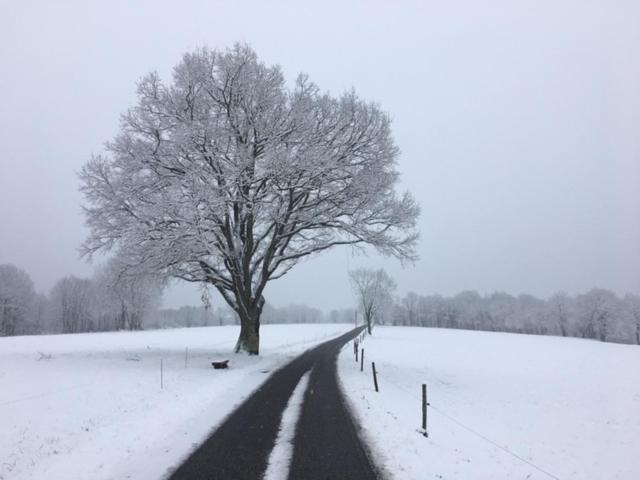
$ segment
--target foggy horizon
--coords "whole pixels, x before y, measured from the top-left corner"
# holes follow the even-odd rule
[[[11,263],[30,274],[38,291],[48,292],[57,280],[67,275],[90,276],[95,266],[80,260],[77,249],[87,236],[77,173],[84,163],[118,132],[120,114],[135,103],[136,82],[149,71],[157,70],[166,82],[183,54],[202,46],[220,50],[246,41],[267,65],[279,64],[290,85],[301,71],[323,90],[337,95],[352,87],[364,99],[378,103],[393,119],[393,136],[401,151],[398,163],[402,189],[410,190],[420,205],[418,263],[404,267],[373,252],[353,257],[347,248],[339,248],[300,263],[282,279],[269,283],[265,300],[276,306],[301,303],[327,311],[355,305],[346,271],[361,266],[385,269],[398,283],[398,293],[454,295],[462,291],[525,293],[544,298],[555,292],[583,293],[597,286],[620,294],[640,292],[640,137],[637,133],[640,117],[640,6],[631,2],[588,1],[532,2],[516,5],[495,1],[481,6],[471,2],[441,5],[408,2],[399,6],[379,2],[327,3],[320,9],[303,11],[294,3],[252,4],[253,16],[242,16],[246,5],[193,3],[193,8],[172,10],[171,4],[115,2],[98,6],[72,1],[60,6],[38,1],[4,5],[0,23],[0,89],[4,106],[0,111],[0,264]],[[179,285],[165,292],[165,306],[198,305],[201,295],[195,286]],[[189,20],[191,29],[172,29],[172,25]]]

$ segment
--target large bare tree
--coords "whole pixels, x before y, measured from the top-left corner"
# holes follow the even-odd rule
[[[289,90],[278,66],[265,66],[248,46],[239,44],[226,52],[203,49],[185,55],[174,70],[172,83],[166,86],[155,72],[148,75],[138,84],[138,103],[122,116],[120,133],[107,146],[108,155],[93,157],[81,171],[82,188],[86,199],[85,211],[90,234],[83,247],[85,255],[115,247],[124,249],[146,267],[190,282],[206,282],[214,287],[241,318],[241,330],[236,349],[258,354],[260,316],[267,282],[282,277],[303,258],[340,245],[371,245],[383,253],[402,259],[414,259],[418,207],[409,193],[396,194],[398,175],[395,166],[398,150],[392,138],[389,118],[376,104],[364,102],[352,91],[336,98],[322,92],[302,74]]]

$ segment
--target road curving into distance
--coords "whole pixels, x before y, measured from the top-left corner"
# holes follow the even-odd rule
[[[193,452],[170,476],[170,480],[260,480],[263,476],[278,433],[284,409],[302,375],[311,370],[310,377],[295,435],[292,460],[288,480],[373,480],[379,477],[368,456],[338,385],[336,366],[337,355],[345,344],[362,332],[363,327],[359,327],[341,336],[323,343],[305,352],[277,371],[256,391],[225,419],[204,443]]]

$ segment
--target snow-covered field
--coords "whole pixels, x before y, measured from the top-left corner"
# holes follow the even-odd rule
[[[130,332],[0,338],[0,479],[158,479],[179,462],[238,404],[260,385],[272,371],[311,346],[349,330],[352,325],[266,325],[261,328],[261,357],[231,354],[238,332],[238,327],[216,327]],[[209,361],[230,358],[230,370],[213,370]],[[163,389],[160,384],[160,359],[163,363]],[[185,349],[189,354],[185,369]]]
[[[352,347],[344,349],[338,362],[341,383],[367,439],[372,443],[375,457],[391,478],[400,480],[429,479],[640,479],[637,456],[640,451],[640,347],[576,339],[497,333],[402,327],[378,327],[364,342],[366,368],[363,374],[354,360]],[[428,412],[428,438],[421,436],[421,383],[427,383],[430,406]],[[370,364],[374,360],[379,373],[380,393],[374,392]]]

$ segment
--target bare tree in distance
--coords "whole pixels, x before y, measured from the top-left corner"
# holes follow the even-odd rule
[[[111,310],[116,309],[111,315],[116,318],[115,327],[119,330],[142,330],[145,314],[150,310],[154,310],[159,306],[164,284],[163,279],[128,267],[129,258],[121,253],[109,260],[97,273],[95,281],[105,303]]]
[[[631,294],[627,294],[624,298],[623,301],[628,311],[632,322],[633,328],[633,333],[635,338],[636,344],[640,345],[640,296]]]
[[[597,338],[601,341],[606,341],[608,335],[609,335],[611,319],[613,315],[612,309],[617,305],[615,294],[610,291],[598,288],[595,288],[577,298],[577,305],[579,310],[579,314],[582,318],[582,333],[584,337],[591,338]]]
[[[51,297],[52,307],[55,311],[56,315],[60,322],[60,326],[62,333],[73,333],[93,331],[95,328],[92,310],[95,299],[95,290],[91,280],[86,278],[80,278],[73,276],[69,276],[61,279],[55,284],[51,291]]]
[[[568,306],[570,302],[568,295],[564,292],[558,292],[551,296],[548,302],[549,306],[550,314],[557,324],[563,337],[568,336],[568,321],[569,317]]]
[[[398,173],[395,166],[399,151],[392,138],[390,119],[376,104],[363,101],[352,90],[336,98],[322,92],[304,75],[300,75],[292,88],[287,88],[280,67],[263,65],[249,46],[238,44],[226,51],[202,49],[186,54],[174,70],[172,84],[163,83],[156,72],[148,75],[138,84],[138,102],[122,116],[120,132],[107,146],[108,156],[94,156],[83,168],[80,175],[89,234],[82,251],[89,257],[96,252],[119,248],[131,253],[150,271],[192,282],[205,282],[213,286],[241,319],[241,330],[235,350],[258,355],[260,316],[265,300],[262,294],[268,282],[282,277],[302,259],[339,245],[372,246],[383,254],[409,261],[416,259],[418,205],[409,193],[397,194]]]
[[[28,320],[28,315],[35,297],[35,293],[33,283],[30,277],[27,273],[11,264],[0,265],[0,336],[7,336],[14,335],[24,329],[24,325]]]
[[[373,322],[386,303],[392,302],[392,295],[396,288],[396,282],[382,269],[375,270],[365,268],[361,268],[349,272],[352,287],[357,296],[362,310],[368,333],[371,334]]]

